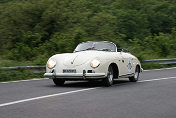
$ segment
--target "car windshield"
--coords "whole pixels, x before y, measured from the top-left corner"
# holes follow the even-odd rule
[[[84,51],[89,50],[94,50],[103,51],[107,51],[116,52],[116,48],[115,44],[114,44],[110,42],[95,42],[91,41],[93,42],[87,42],[79,44],[76,48],[74,52]]]

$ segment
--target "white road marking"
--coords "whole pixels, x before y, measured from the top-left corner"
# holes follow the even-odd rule
[[[140,82],[149,82],[154,81],[165,80],[172,79],[176,79],[176,77],[166,77],[168,78],[163,78],[153,79],[147,80],[137,81]]]
[[[171,67],[173,68],[166,68],[156,69],[148,70],[144,70],[144,72],[149,71],[154,71],[165,70],[176,69],[176,67]]]
[[[66,92],[54,94],[43,96],[37,97],[26,99],[15,101],[6,103],[0,104],[0,107],[7,106],[20,103],[31,101],[40,99],[53,97],[58,96],[69,94],[77,93],[80,92],[87,91],[100,88],[101,87],[93,87],[95,88],[90,88],[77,90],[73,91]]]
[[[58,96],[60,96],[70,94],[81,92],[86,91],[92,90],[100,88],[103,88],[101,87],[93,87],[95,88],[90,88],[77,90],[73,91],[66,92],[54,94],[43,96],[37,97],[26,99],[15,101],[6,103],[0,104],[0,107],[7,106],[20,103],[31,101],[36,100],[47,98]],[[162,80],[175,79],[176,79],[176,77],[166,77],[168,78],[163,78],[153,79],[147,80],[137,81],[140,82],[149,82]]]

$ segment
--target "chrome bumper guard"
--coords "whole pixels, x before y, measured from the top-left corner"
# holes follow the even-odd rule
[[[84,79],[95,78],[105,78],[106,76],[106,74],[104,73],[45,73],[44,76],[46,78],[52,78],[50,79],[57,78],[70,78],[68,79],[74,78],[72,79],[76,78],[74,79],[78,78],[80,79],[80,78]]]

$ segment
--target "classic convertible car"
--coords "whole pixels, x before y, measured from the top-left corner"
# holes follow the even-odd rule
[[[63,85],[65,81],[70,80],[74,81],[75,80],[102,80],[103,84],[106,86],[111,86],[113,83],[114,79],[117,79],[121,77],[128,77],[131,82],[135,82],[138,81],[139,75],[139,73],[143,71],[142,70],[141,65],[138,59],[127,51],[122,49],[122,50],[118,49],[116,45],[114,43],[105,41],[87,41],[89,42],[84,42],[79,44],[76,48],[73,53],[56,54],[50,58],[49,59],[46,65],[46,72],[43,76],[47,78],[53,79],[53,82],[57,85]]]

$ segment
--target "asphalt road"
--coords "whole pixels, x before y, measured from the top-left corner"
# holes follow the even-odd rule
[[[111,87],[105,87],[101,86],[98,82],[68,82],[62,87],[58,87],[53,84],[52,80],[46,79],[42,80],[38,80],[3,83],[0,83],[0,118],[176,118],[176,68],[171,69],[157,70],[148,71],[144,71],[140,76],[140,81],[136,83],[129,82],[128,79],[122,79],[115,81],[115,85]]]

